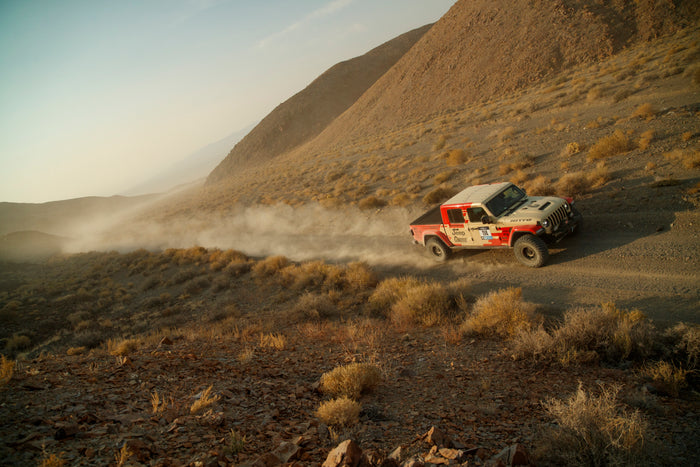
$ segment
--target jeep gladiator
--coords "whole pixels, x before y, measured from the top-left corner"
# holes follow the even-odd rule
[[[571,198],[529,196],[520,188],[508,182],[468,187],[440,205],[433,208],[412,222],[410,228],[414,243],[423,245],[437,261],[445,261],[453,250],[468,249],[512,248],[517,259],[526,266],[539,267],[545,264],[549,256],[548,243],[557,242],[577,230],[582,221],[582,217],[575,207]]]

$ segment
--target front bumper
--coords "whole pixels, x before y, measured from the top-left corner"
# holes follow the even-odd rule
[[[576,211],[573,211],[573,215],[564,219],[557,225],[547,231],[546,234],[557,242],[559,241],[568,235],[573,234],[582,222],[582,215]]]

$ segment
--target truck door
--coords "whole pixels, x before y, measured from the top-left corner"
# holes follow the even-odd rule
[[[445,226],[445,233],[453,244],[458,246],[467,244],[471,242],[471,239],[467,231],[465,224],[465,219],[461,208],[454,208],[450,209],[447,209],[447,223]]]
[[[467,215],[469,220],[468,227],[468,233],[473,244],[478,245],[488,245],[501,244],[500,239],[495,225],[490,223],[484,223],[483,221],[485,216],[488,217],[487,212],[481,207],[471,207],[467,209]]]

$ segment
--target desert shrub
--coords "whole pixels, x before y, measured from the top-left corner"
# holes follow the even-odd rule
[[[446,158],[446,162],[448,166],[457,166],[461,165],[465,163],[467,159],[467,155],[465,151],[461,149],[454,149],[449,151]]]
[[[589,363],[599,360],[614,363],[629,359],[642,360],[658,352],[658,334],[649,320],[638,310],[621,310],[609,303],[598,308],[588,309],[581,308],[567,311],[562,324],[552,330],[550,340],[543,335],[541,329],[533,331],[539,335],[529,335],[527,330],[520,332],[514,343],[514,358],[538,358],[557,361],[566,365],[573,363]]]
[[[641,371],[642,375],[652,380],[657,385],[657,389],[676,397],[679,395],[680,390],[687,386],[687,380],[688,370],[678,367],[671,363],[664,361],[659,361],[653,364],[646,364]]]
[[[602,186],[610,180],[610,175],[609,171],[602,161],[594,169],[587,171],[575,172],[566,174],[559,179],[553,186],[554,192],[561,195],[580,196],[587,193],[592,189]]]
[[[360,404],[346,397],[342,397],[334,400],[322,402],[315,413],[316,417],[323,423],[329,426],[339,427],[344,426],[351,426],[358,423],[361,406]]]
[[[195,396],[196,400],[195,401],[190,408],[190,414],[196,414],[200,412],[214,404],[220,399],[220,395],[213,395],[212,392],[213,387],[209,386],[208,388],[202,391],[202,392]]]
[[[687,169],[691,169],[700,167],[700,150],[695,150],[689,149],[685,150],[681,149],[677,149],[670,152],[664,154],[664,157],[669,160],[680,163]]]
[[[125,339],[118,341],[111,339],[107,341],[107,348],[108,352],[112,355],[119,356],[126,356],[139,348],[140,344],[139,340],[135,339]]]
[[[369,196],[364,198],[358,202],[358,207],[363,210],[374,209],[381,208],[387,205],[386,201],[375,196]]]
[[[0,355],[0,387],[5,386],[11,379],[14,373],[15,361],[7,359],[4,355]]]
[[[398,300],[406,295],[406,290],[422,284],[418,279],[411,277],[393,277],[381,281],[370,296],[368,300],[368,307],[373,312],[382,314],[388,316],[390,309]]]
[[[554,185],[552,183],[548,178],[542,175],[539,175],[533,179],[529,179],[529,175],[527,181],[521,182],[519,185],[531,196],[545,196],[554,195],[555,193]]]
[[[571,142],[566,145],[566,146],[564,151],[566,155],[570,156],[579,153],[581,150],[581,146],[576,142]]]
[[[684,132],[681,136],[682,141],[685,142],[689,141],[693,137],[693,133],[691,132]]]
[[[252,272],[254,276],[261,278],[271,276],[277,273],[289,264],[289,260],[284,256],[272,256],[259,261],[252,267]]]
[[[433,150],[436,151],[442,150],[444,148],[447,141],[448,137],[447,135],[440,135],[436,141],[433,146]]]
[[[312,319],[316,320],[330,317],[336,313],[336,307],[329,295],[326,293],[307,292],[302,295],[290,311],[290,318],[295,321]]]
[[[24,350],[30,347],[31,343],[31,340],[28,336],[19,334],[15,334],[7,340],[5,346],[5,350],[9,352],[15,352],[20,350]]]
[[[536,455],[541,465],[593,466],[615,465],[640,465],[651,461],[651,456],[647,424],[638,411],[631,411],[622,406],[617,397],[620,389],[618,386],[602,387],[599,395],[587,393],[580,384],[577,390],[568,400],[550,399],[543,404],[546,411],[556,422],[556,427],[549,429],[546,433]]]
[[[638,118],[647,119],[647,120],[651,119],[656,115],[656,111],[653,106],[649,103],[645,103],[638,106],[632,114],[630,118]]]
[[[588,154],[588,160],[594,160],[609,157],[626,152],[630,150],[630,141],[627,135],[620,130],[616,130],[613,134],[602,138],[591,147]]]
[[[181,284],[197,276],[199,273],[196,268],[191,268],[186,269],[182,269],[178,271],[172,276],[168,282],[169,285],[176,285]]]
[[[344,271],[344,289],[357,292],[366,290],[376,286],[378,281],[375,273],[365,262],[353,262],[348,265]]]
[[[510,288],[494,291],[477,299],[471,312],[466,318],[462,325],[463,332],[485,335],[493,335],[501,337],[513,337],[522,330],[530,330],[539,320],[535,313],[535,305],[522,300],[522,288]]]
[[[353,363],[346,365],[337,367],[331,371],[323,374],[320,380],[320,390],[325,394],[335,397],[343,396],[352,399],[359,399],[362,393],[368,392],[372,390],[378,385],[381,380],[381,374],[379,368],[374,365],[365,363]]]
[[[426,194],[423,198],[424,203],[429,205],[439,203],[445,201],[455,195],[457,193],[454,189],[443,187],[438,187]]]
[[[285,336],[281,334],[272,333],[268,334],[262,334],[261,332],[259,343],[260,348],[271,348],[277,350],[283,350],[287,344],[287,340]]]
[[[168,303],[172,298],[169,293],[162,293],[162,294],[145,298],[141,303],[141,307],[148,309],[155,308],[159,307]]]
[[[433,178],[433,181],[435,185],[439,185],[446,182],[452,178],[455,174],[455,172],[451,170],[449,171],[445,171],[438,174]]]
[[[647,130],[640,135],[640,140],[639,138],[638,145],[639,149],[644,150],[646,150],[649,146],[653,140],[655,135],[653,130]]]
[[[205,290],[211,286],[211,279],[207,276],[202,276],[188,281],[184,284],[183,289],[184,292],[191,295],[198,294]]]
[[[390,311],[390,319],[392,323],[400,328],[415,325],[419,325],[428,327],[437,325],[442,323],[451,317],[453,310],[451,299],[445,287],[439,283],[422,283],[413,287],[406,289],[404,296],[393,304]]]
[[[252,268],[252,262],[245,260],[247,261],[232,261],[224,268],[224,272],[233,277],[236,277],[248,273]]]
[[[685,323],[679,323],[664,332],[664,337],[673,356],[678,361],[684,363],[687,368],[692,369],[696,369],[700,358],[700,325]]]
[[[72,344],[77,347],[82,347],[90,349],[97,348],[105,341],[106,337],[106,333],[103,331],[95,329],[91,329],[89,330],[84,330],[80,332],[74,334],[72,338]]]

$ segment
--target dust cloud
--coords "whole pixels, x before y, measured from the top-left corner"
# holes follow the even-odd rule
[[[198,246],[209,248],[234,249],[255,257],[283,255],[295,261],[318,260],[343,262],[362,261],[372,264],[395,265],[433,265],[419,246],[413,245],[408,225],[420,212],[395,206],[375,211],[365,211],[352,207],[337,209],[311,204],[300,207],[293,207],[285,205],[239,207],[226,216],[205,214],[163,222],[136,220],[133,213],[111,216],[84,224],[72,234],[73,240],[67,245],[66,252],[111,251],[127,252],[141,248],[153,251]]]

